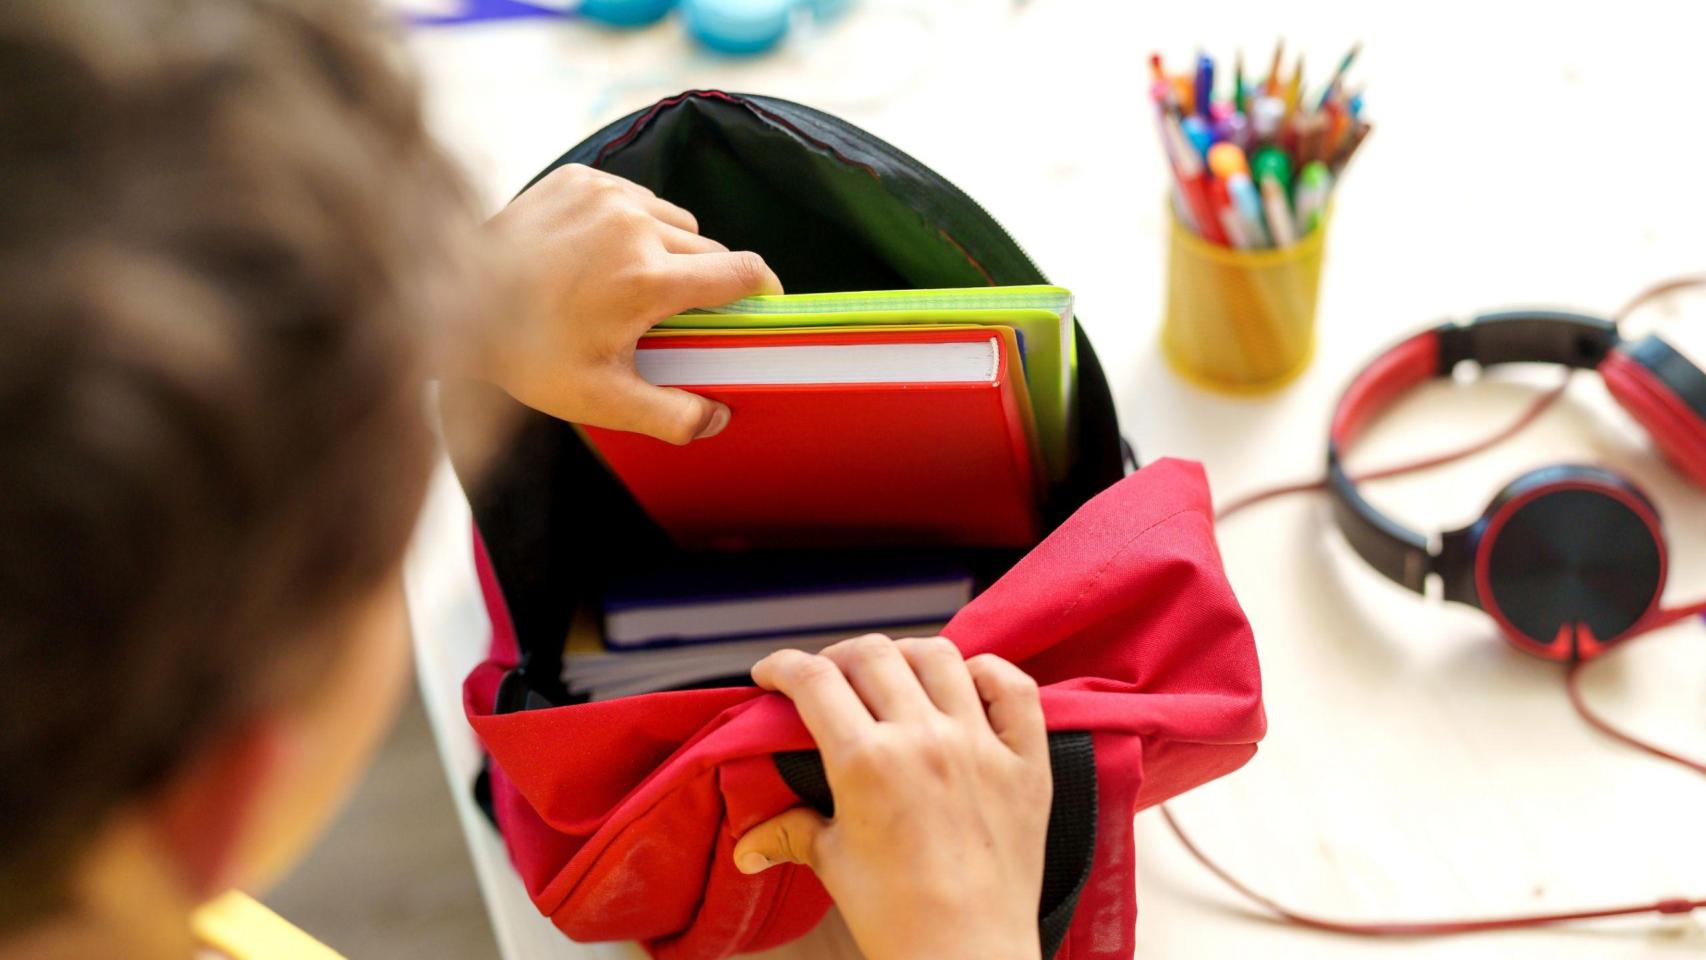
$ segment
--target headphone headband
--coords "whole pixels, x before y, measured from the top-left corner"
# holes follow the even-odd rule
[[[1445,535],[1436,551],[1427,536],[1395,520],[1369,504],[1343,466],[1343,452],[1358,438],[1362,430],[1401,396],[1427,380],[1451,375],[1458,365],[1469,360],[1483,367],[1522,362],[1545,363],[1580,369],[1596,368],[1619,343],[1616,323],[1600,317],[1568,312],[1523,310],[1482,315],[1465,324],[1448,322],[1397,344],[1362,371],[1344,392],[1332,418],[1327,457],[1328,489],[1336,519],[1355,552],[1383,575],[1417,593],[1425,593],[1428,576],[1441,575],[1447,599],[1473,602],[1475,591],[1471,552],[1459,536]]]

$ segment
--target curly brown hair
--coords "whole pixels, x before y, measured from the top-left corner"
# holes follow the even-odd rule
[[[117,806],[160,785],[211,736],[285,691],[277,678],[311,673],[341,650],[327,625],[394,572],[423,495],[433,449],[422,389],[435,325],[460,323],[470,287],[460,260],[472,220],[463,184],[425,131],[416,90],[377,31],[377,14],[349,0],[20,0],[0,7],[0,580],[0,935],[62,906],[82,847]]]

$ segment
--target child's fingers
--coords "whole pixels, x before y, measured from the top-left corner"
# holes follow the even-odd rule
[[[732,416],[727,406],[699,395],[675,388],[655,386],[647,382],[631,369],[613,369],[599,377],[597,383],[591,385],[600,399],[599,416],[586,418],[599,426],[643,434],[678,445],[714,436],[727,426]]]
[[[820,840],[829,828],[829,822],[808,807],[795,807],[748,830],[737,842],[733,851],[733,857],[738,869],[747,874],[758,873],[778,863],[793,863],[816,868]]]
[[[820,655],[834,662],[849,679],[854,689],[876,719],[888,721],[907,720],[923,717],[934,708],[909,663],[887,636],[870,634],[837,643],[823,650]]]
[[[678,228],[694,233],[698,233],[698,224],[694,215],[682,207],[657,197],[649,188],[622,177],[595,168],[567,165],[571,168],[577,168],[577,175],[596,180],[604,180],[615,184],[632,197],[650,214],[657,219]]]
[[[897,641],[895,645],[910,665],[927,695],[940,711],[960,719],[984,719],[983,706],[961,652],[951,640],[940,636],[927,638],[908,638]]]
[[[658,227],[664,247],[671,254],[694,254],[725,253],[729,252],[726,246],[715,240],[668,223],[660,223]]]
[[[746,251],[668,255],[657,293],[661,300],[659,314],[666,316],[694,308],[719,306],[752,295],[781,293],[781,282],[758,254]]]
[[[793,701],[805,726],[816,742],[827,763],[837,756],[842,746],[866,734],[876,722],[834,661],[795,650],[782,650],[771,654],[758,662],[752,670],[753,680],[762,688],[782,693]]]
[[[1047,762],[1048,753],[1046,732],[1037,684],[1030,676],[1006,660],[991,654],[983,654],[969,659],[966,664],[980,696],[986,705],[990,725],[995,734],[1013,751],[1026,759]]]
[[[664,223],[690,233],[698,234],[699,226],[696,217],[689,211],[670,202],[653,196],[641,199],[641,205],[654,217]]]

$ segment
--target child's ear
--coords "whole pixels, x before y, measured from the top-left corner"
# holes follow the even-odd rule
[[[295,743],[285,719],[277,716],[261,716],[206,745],[153,799],[147,812],[159,844],[181,878],[187,896],[198,902],[220,894],[242,881],[248,865],[242,862],[267,794],[290,770]]]

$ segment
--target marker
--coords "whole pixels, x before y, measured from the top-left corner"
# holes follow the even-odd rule
[[[1251,128],[1256,142],[1267,143],[1273,142],[1279,137],[1280,127],[1286,112],[1284,102],[1276,97],[1263,95],[1255,100],[1251,116]]]
[[[1279,75],[1283,54],[1283,38],[1277,39],[1269,70],[1264,85],[1264,95],[1273,96],[1279,92]]]
[[[1250,161],[1251,176],[1259,188],[1268,227],[1276,247],[1287,247],[1296,241],[1297,237],[1290,208],[1289,191],[1291,176],[1291,162],[1284,152],[1269,145],[1257,151]]]
[[[1183,118],[1181,122],[1182,131],[1188,143],[1192,145],[1200,156],[1206,157],[1211,147],[1215,141],[1212,129],[1208,123],[1201,115],[1191,114]]]
[[[1150,56],[1149,61],[1153,81],[1161,82],[1165,82],[1166,76],[1163,65],[1162,57],[1159,53],[1155,53]]]
[[[1251,248],[1250,238],[1244,233],[1243,223],[1228,193],[1225,181],[1217,179],[1212,183],[1212,199],[1223,231],[1231,247],[1242,250]]]
[[[1191,211],[1196,226],[1202,236],[1211,242],[1226,246],[1228,241],[1211,203],[1201,158],[1185,138],[1180,119],[1168,115],[1163,121],[1176,155],[1175,175],[1178,182],[1180,195]]]
[[[1248,175],[1250,171],[1244,151],[1235,145],[1228,143],[1220,143],[1213,146],[1209,151],[1207,157],[1208,167],[1217,179],[1226,180],[1238,174]]]
[[[1318,227],[1326,206],[1332,185],[1332,176],[1324,162],[1316,160],[1305,165],[1299,173],[1296,200],[1296,221],[1304,235],[1311,233]]]
[[[1360,41],[1353,44],[1342,59],[1323,93],[1317,107],[1319,111],[1333,96],[1341,84],[1345,75],[1360,51]]]
[[[1289,190],[1292,172],[1289,158],[1283,151],[1268,145],[1258,150],[1250,160],[1250,175],[1259,184],[1266,179],[1276,180],[1284,190]]]
[[[1196,112],[1205,117],[1210,116],[1214,78],[1214,61],[1205,53],[1199,53],[1197,63],[1194,88]]]

